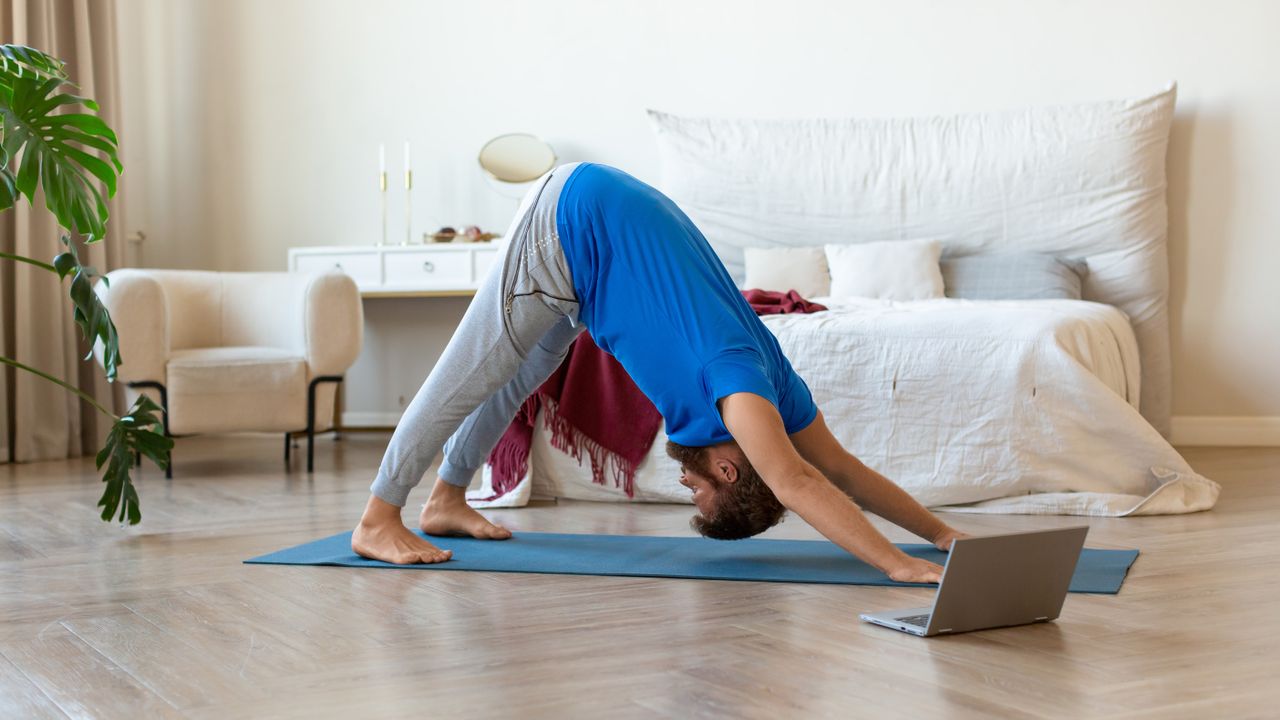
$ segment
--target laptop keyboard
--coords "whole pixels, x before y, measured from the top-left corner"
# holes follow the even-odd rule
[[[907,624],[914,625],[923,628],[927,628],[929,624],[930,613],[919,615],[910,616],[895,618],[900,622]]]

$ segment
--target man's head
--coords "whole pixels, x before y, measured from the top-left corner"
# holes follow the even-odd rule
[[[731,442],[707,447],[689,447],[667,441],[667,454],[681,464],[681,483],[693,492],[693,501],[699,512],[691,521],[692,527],[706,537],[724,540],[742,539],[758,534],[780,522],[785,512],[785,508],[756,472],[736,443]]]

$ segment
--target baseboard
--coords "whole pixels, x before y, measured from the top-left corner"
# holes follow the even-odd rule
[[[400,421],[401,413],[397,412],[342,412],[342,426],[349,428],[362,428],[366,427],[379,428],[393,427]]]
[[[1173,416],[1171,424],[1171,443],[1177,446],[1280,446],[1280,416]]]

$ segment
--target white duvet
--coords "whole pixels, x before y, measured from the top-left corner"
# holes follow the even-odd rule
[[[809,388],[835,434],[855,455],[901,485],[926,506],[966,512],[1063,514],[1109,516],[1194,512],[1214,506],[1220,487],[1196,473],[1138,411],[1140,367],[1137,345],[1127,317],[1111,306],[1079,300],[993,301],[936,300],[904,302],[818,299],[832,308],[825,313],[763,317]],[[599,500],[628,500],[619,488],[592,484],[590,470],[551,446],[539,422],[530,459],[530,476],[496,505],[522,505],[533,495]],[[637,473],[635,501],[688,502],[688,491],[677,483],[678,467],[664,455],[665,434],[661,433]]]

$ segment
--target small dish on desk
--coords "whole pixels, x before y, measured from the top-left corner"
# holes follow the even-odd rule
[[[471,226],[461,233],[450,227],[445,227],[434,233],[424,233],[424,240],[434,243],[463,242],[486,242],[497,238],[498,234],[484,232],[477,226]]]

